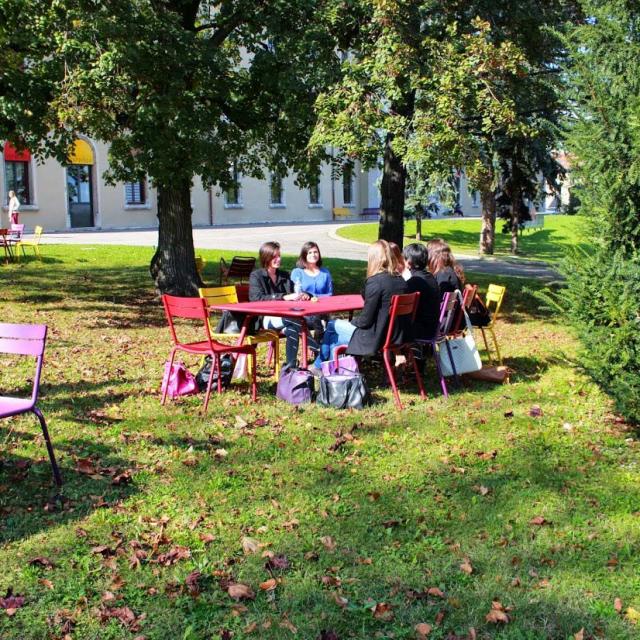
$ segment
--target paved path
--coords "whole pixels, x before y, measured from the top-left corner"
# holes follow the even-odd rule
[[[226,226],[198,228],[194,229],[194,243],[196,248],[233,250],[255,253],[262,242],[269,239],[278,240],[285,254],[297,254],[302,244],[309,239],[317,242],[326,257],[366,260],[367,244],[338,238],[336,231],[346,223],[323,222],[298,224],[294,223]],[[49,234],[43,237],[43,242],[59,244],[107,244],[133,246],[155,246],[157,242],[157,230],[136,230],[73,232],[69,231]],[[533,277],[549,280],[558,278],[558,274],[544,262],[525,261],[514,259],[481,258],[456,254],[466,270],[478,272]]]

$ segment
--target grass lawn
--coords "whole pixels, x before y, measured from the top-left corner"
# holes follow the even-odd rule
[[[273,381],[262,375],[258,404],[250,401],[246,388],[235,388],[213,399],[207,416],[200,415],[201,396],[159,406],[160,377],[169,349],[169,334],[146,271],[151,252],[145,248],[49,246],[44,247],[45,261],[0,267],[0,315],[7,321],[46,322],[50,328],[41,399],[65,479],[66,508],[58,512],[43,508],[52,490],[48,463],[36,420],[22,417],[0,422],[0,598],[11,592],[18,600],[0,599],[0,637],[4,640],[230,639],[300,640],[493,638],[502,639],[637,638],[640,603],[638,444],[634,433],[611,413],[609,401],[571,365],[576,346],[561,321],[544,313],[525,290],[536,282],[504,278],[508,291],[499,336],[507,362],[517,371],[509,387],[472,383],[442,399],[431,367],[427,377],[428,401],[419,402],[413,389],[404,390],[405,412],[396,412],[387,389],[375,388],[376,405],[361,412],[338,412],[313,406],[297,410],[274,399]],[[360,287],[363,263],[327,259],[341,293]],[[15,392],[28,371],[11,358],[2,360],[2,392]],[[488,277],[469,275],[484,288]]]
[[[589,248],[589,243],[586,220],[579,216],[557,215],[546,215],[544,229],[527,231],[519,238],[519,257],[542,260],[553,262],[561,259],[569,247]],[[433,220],[423,220],[422,232],[425,239],[440,237],[450,244],[454,252],[474,255],[478,253],[478,247],[480,227],[480,218],[470,219],[448,218]],[[337,233],[342,237],[368,243],[375,241],[378,236],[378,223],[357,224],[339,229]],[[495,256],[510,256],[510,235],[501,233],[502,221],[498,219],[497,226]],[[406,220],[405,225],[405,244],[415,238],[415,220]]]

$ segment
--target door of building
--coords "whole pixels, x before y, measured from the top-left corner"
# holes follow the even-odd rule
[[[93,197],[92,188],[92,165],[85,165],[75,164],[67,167],[67,191],[70,221],[71,228],[94,227]]]

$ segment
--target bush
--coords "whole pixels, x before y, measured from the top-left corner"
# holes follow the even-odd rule
[[[580,362],[585,370],[615,401],[616,409],[627,419],[635,423],[640,423],[640,256],[630,258],[600,248],[596,253],[590,255],[583,252],[577,252],[565,260],[561,268],[566,278],[566,286],[559,304],[566,312],[582,343]]]

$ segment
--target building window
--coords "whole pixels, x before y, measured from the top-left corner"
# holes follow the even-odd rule
[[[147,204],[147,195],[146,180],[142,179],[137,181],[125,183],[125,202],[127,206],[139,206]]]
[[[230,169],[230,176],[234,183],[225,190],[225,204],[228,206],[237,206],[241,204],[240,191],[240,175],[236,164],[234,163]]]
[[[353,204],[353,169],[352,165],[344,165],[343,172],[343,204],[348,205]]]
[[[22,206],[32,204],[29,176],[29,162],[5,162],[5,179],[6,191],[5,195],[8,203],[8,191],[14,191]]]
[[[275,174],[271,174],[270,183],[270,206],[284,206],[284,193],[282,176]]]
[[[33,196],[31,187],[30,172],[30,164],[31,156],[29,150],[18,151],[11,143],[7,142],[4,146],[3,151],[4,158],[5,196],[5,203],[8,203],[8,191],[14,191],[21,205],[29,205],[33,204]]]
[[[318,178],[315,183],[311,184],[309,188],[309,205],[321,205],[320,194],[320,182]]]
[[[474,207],[478,207],[479,205],[479,192],[474,190],[471,195],[472,197],[472,206]]]

